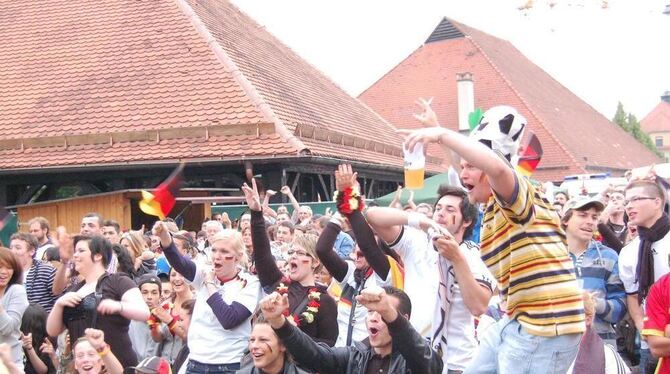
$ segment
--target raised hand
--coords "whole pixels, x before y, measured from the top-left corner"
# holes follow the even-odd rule
[[[221,216],[221,222],[225,229],[231,229],[232,227],[232,223],[229,216],[227,212],[223,212]]]
[[[415,130],[399,129],[395,131],[405,137],[405,148],[409,150],[409,151],[413,151],[416,144],[419,143],[423,143],[424,145],[430,143],[435,143],[439,142],[441,137],[448,134],[448,130],[441,127],[432,127]]]
[[[291,189],[287,186],[283,186],[280,190],[281,193],[285,195],[291,195]]]
[[[250,187],[245,183],[243,184],[242,189],[246,199],[247,204],[251,210],[256,211],[261,211],[262,207],[256,183],[255,178],[252,178],[252,187]]]
[[[355,187],[357,180],[357,173],[354,173],[352,168],[350,164],[341,164],[335,172],[336,182],[336,188],[338,191],[342,191],[350,187]]]
[[[169,230],[165,222],[161,221],[156,221],[152,229],[152,234],[160,238],[161,246],[166,249],[171,243],[172,241]]]
[[[56,230],[56,241],[58,242],[60,259],[63,263],[67,263],[72,258],[74,251],[74,243],[72,237],[68,234],[64,226],[59,226]]]
[[[369,312],[378,312],[386,322],[392,322],[397,318],[398,314],[397,312],[390,303],[389,297],[381,287],[377,286],[371,286],[362,290],[360,294],[355,298],[359,303],[367,308]]]
[[[417,114],[413,114],[414,118],[421,122],[423,126],[428,127],[439,127],[439,123],[436,115],[434,111],[432,110],[431,105],[433,98],[426,100],[422,98],[418,98],[415,102],[421,109],[421,113]]]
[[[269,189],[267,190],[266,191],[266,196],[267,194],[270,198],[271,197],[277,194],[277,191],[276,191]]]
[[[283,314],[285,310],[289,307],[288,295],[282,295],[277,292],[273,292],[272,294],[266,296],[260,301],[259,305],[265,319],[270,323],[273,328],[278,328],[283,326],[285,318]]]
[[[101,351],[105,348],[107,344],[104,339],[104,332],[101,330],[90,328],[85,329],[85,337],[89,342],[97,351]]]

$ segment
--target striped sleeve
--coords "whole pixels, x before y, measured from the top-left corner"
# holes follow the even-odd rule
[[[534,190],[527,179],[522,177],[515,173],[514,176],[515,186],[513,195],[510,201],[507,201],[502,197],[496,193],[493,194],[495,198],[502,210],[502,213],[509,219],[516,224],[521,225],[525,225],[532,221],[534,217],[534,202],[533,198]]]

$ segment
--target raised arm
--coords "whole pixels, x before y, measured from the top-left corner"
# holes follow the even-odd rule
[[[178,273],[182,274],[185,278],[191,282],[195,279],[196,271],[196,264],[189,258],[179,253],[164,222],[160,221],[157,221],[152,230],[154,235],[158,236],[160,239],[161,247],[169,263]]]
[[[290,187],[286,186],[283,186],[280,191],[285,195],[286,195],[290,202],[294,210],[293,211],[293,215],[296,216],[298,211],[300,207],[299,203],[294,196],[291,191]]]
[[[408,149],[413,150],[415,145],[420,142],[425,144],[432,143],[436,143],[441,144],[445,152],[452,150],[471,165],[483,171],[487,176],[493,190],[506,201],[510,202],[514,196],[515,182],[515,175],[513,169],[508,166],[504,161],[489,148],[474,139],[448,129],[439,127],[432,127],[416,130],[398,130],[398,132],[407,136],[405,143]]]
[[[361,212],[357,211],[353,211],[348,217],[359,247],[360,248],[369,264],[381,279],[386,279],[390,269],[389,261],[375,239],[374,234]]]
[[[262,208],[264,214],[271,217],[276,218],[277,214],[273,209],[269,207],[269,202],[270,198],[276,194],[276,191],[272,190],[266,190],[263,201]]]
[[[368,309],[369,312],[377,312],[381,317],[388,327],[389,332],[392,338],[393,347],[398,350],[406,361],[407,368],[407,372],[416,373],[437,374],[442,372],[443,365],[442,360],[431,348],[427,341],[411,326],[407,319],[408,316],[403,316],[391,305],[390,300],[393,296],[388,295],[385,291],[374,287],[363,289],[360,295],[356,296],[357,301]],[[398,290],[395,292],[402,292]]]
[[[316,250],[318,258],[332,276],[339,282],[343,280],[348,271],[348,266],[344,260],[332,249],[337,237],[341,230],[341,226],[333,219],[330,220],[332,221],[328,223],[319,237],[316,246]]]
[[[252,188],[245,183],[242,188],[251,212],[251,228],[252,244],[254,249],[253,258],[261,287],[265,287],[272,286],[282,278],[282,274],[280,270],[277,266],[274,258],[272,255],[270,242],[267,233],[255,179],[252,179]]]
[[[260,303],[261,310],[266,320],[274,330],[297,364],[311,372],[332,373],[341,373],[345,372],[349,361],[349,348],[332,348],[324,344],[318,344],[309,336],[304,333],[297,327],[288,322],[282,313],[288,308],[288,295],[280,295],[276,292],[262,299]]]

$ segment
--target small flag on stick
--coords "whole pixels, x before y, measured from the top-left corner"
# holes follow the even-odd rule
[[[141,191],[142,195],[142,199],[139,203],[140,209],[146,214],[158,217],[162,220],[165,219],[176,204],[176,197],[183,183],[183,171],[185,164],[181,163],[171,174],[167,179],[151,192],[144,190]]]

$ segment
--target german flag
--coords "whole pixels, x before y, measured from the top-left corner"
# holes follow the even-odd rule
[[[522,146],[523,151],[519,157],[519,160],[516,167],[517,172],[526,177],[530,177],[536,169],[543,155],[543,150],[540,142],[536,135],[531,132],[526,142]]]
[[[151,192],[144,190],[141,191],[142,195],[142,199],[139,203],[140,209],[146,214],[158,217],[162,220],[165,219],[176,204],[176,197],[183,183],[183,171],[185,164],[181,163],[171,174],[167,179]]]

